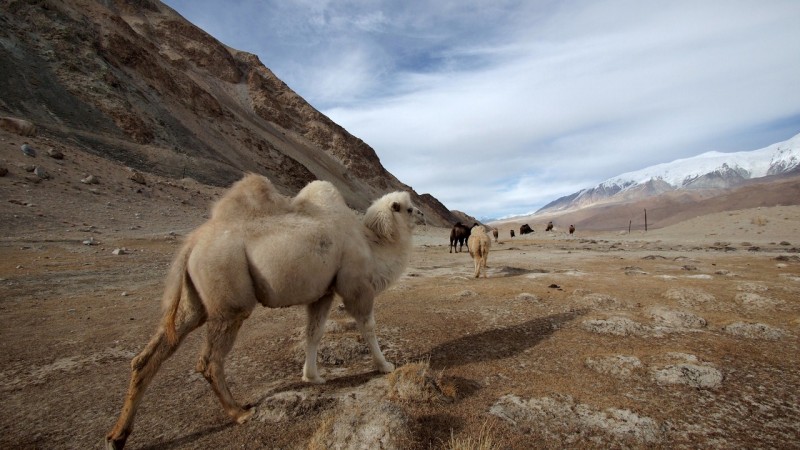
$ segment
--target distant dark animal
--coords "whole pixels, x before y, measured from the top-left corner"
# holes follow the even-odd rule
[[[570,225],[569,228],[569,234],[572,235],[575,231],[575,227],[574,225]]]
[[[520,235],[524,235],[529,233],[533,233],[535,231],[527,224],[525,224],[520,227]]]
[[[492,234],[496,243],[498,242],[499,234],[499,232],[497,228],[493,228],[492,230]]]
[[[515,237],[515,232],[512,228],[512,230],[510,230],[510,237],[513,238]]]
[[[450,237],[450,252],[451,254],[455,248],[456,253],[460,252],[463,248],[465,241],[469,238],[471,230],[460,222],[457,222],[451,230]],[[455,245],[458,244],[458,247]]]
[[[553,230],[554,226],[552,221],[548,222],[548,223],[545,231],[549,231]]]

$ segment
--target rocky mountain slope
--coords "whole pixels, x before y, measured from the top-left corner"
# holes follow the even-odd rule
[[[748,180],[771,176],[796,173],[800,172],[800,133],[790,139],[758,150],[732,153],[708,152],[695,157],[682,159],[623,174],[605,181],[595,186],[558,199],[544,206],[537,213],[551,213],[578,209],[606,203],[636,201],[673,191],[689,191],[727,189],[743,185]]]
[[[376,152],[368,145],[313,108],[262,64],[257,56],[227,47],[156,0],[113,0],[101,2],[73,0],[3,1],[0,29],[0,115],[26,119],[36,124],[38,136],[73,145],[88,153],[146,173],[168,179],[190,178],[207,185],[226,186],[248,171],[267,175],[285,194],[293,194],[312,179],[323,179],[335,183],[353,209],[364,210],[375,197],[392,190],[410,190],[431,224],[445,226],[458,219],[430,195],[420,196],[382,167]]]

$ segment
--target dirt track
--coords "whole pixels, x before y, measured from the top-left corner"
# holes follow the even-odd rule
[[[794,242],[775,241],[754,221],[747,241],[721,242],[717,236],[682,239],[680,229],[629,236],[547,234],[495,243],[489,257],[489,278],[471,279],[472,264],[466,253],[449,254],[444,229],[419,230],[410,269],[400,282],[377,300],[378,337],[388,358],[398,365],[426,361],[441,384],[456,394],[447,402],[400,402],[412,422],[409,445],[418,448],[443,447],[451,437],[477,437],[483,424],[491,424],[494,441],[516,449],[534,446],[785,448],[800,443],[800,351],[800,263]],[[163,277],[181,238],[164,234],[129,238],[108,235],[99,246],[86,246],[75,240],[17,239],[3,241],[0,274],[4,293],[0,305],[3,407],[0,411],[0,448],[86,448],[98,446],[116,418],[128,380],[130,359],[143,347],[158,322]],[[362,349],[346,315],[336,308],[331,317],[335,323],[323,339],[321,370],[329,382],[321,387],[301,384],[303,308],[276,310],[258,309],[245,324],[226,367],[235,397],[272,412],[280,394],[297,393],[304,400],[284,405],[283,419],[255,420],[241,426],[231,425],[206,382],[192,370],[204,331],[194,332],[162,369],[145,397],[128,448],[219,448],[246,447],[305,448],[339,398],[383,378],[372,370],[369,355]],[[775,226],[797,209],[757,211]],[[115,248],[127,248],[127,254],[112,255]]]

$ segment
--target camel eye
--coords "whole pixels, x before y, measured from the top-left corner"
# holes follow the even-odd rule
[[[407,210],[409,214],[411,214],[413,210],[412,208],[408,208]]]

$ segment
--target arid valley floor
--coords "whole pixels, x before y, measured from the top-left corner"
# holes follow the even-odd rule
[[[127,449],[262,448],[472,448],[469,441],[490,441],[492,448],[799,448],[800,436],[800,206],[783,206],[717,213],[656,230],[613,233],[541,233],[510,239],[505,228],[490,252],[488,278],[473,279],[469,253],[448,253],[447,229],[419,227],[415,235],[415,249],[406,275],[376,301],[377,332],[384,352],[399,367],[394,376],[374,373],[369,355],[347,315],[335,305],[321,351],[320,366],[327,385],[301,383],[303,308],[257,309],[244,326],[225,367],[235,398],[258,407],[254,419],[243,425],[231,424],[205,380],[192,370],[205,330],[194,332],[161,370],[145,396]],[[0,448],[99,448],[119,412],[129,377],[130,359],[141,350],[158,324],[164,275],[182,239],[200,222],[217,192],[189,181],[152,181],[141,188],[101,161],[81,162],[75,157],[52,168],[53,178],[36,183],[15,168],[3,179],[0,287]],[[100,172],[101,185],[79,184],[82,166]]]

